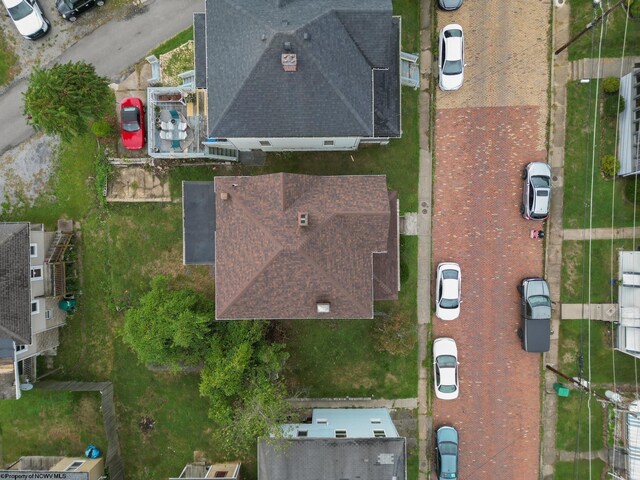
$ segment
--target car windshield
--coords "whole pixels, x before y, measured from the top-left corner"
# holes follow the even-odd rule
[[[452,299],[442,298],[440,302],[440,307],[446,309],[453,309],[458,307],[459,306],[459,302],[457,298],[456,299]]]
[[[139,117],[139,112],[138,108],[134,107],[124,107],[122,110],[122,129],[128,132],[134,132],[140,130]]]
[[[33,10],[31,6],[27,2],[23,1],[22,2],[8,9],[10,15],[14,21],[18,21],[22,19],[31,14]]]
[[[444,36],[445,38],[456,37],[462,37],[462,31],[457,29],[452,29],[444,32]]]
[[[544,295],[535,295],[530,297],[529,298],[529,302],[532,307],[550,307],[551,305],[549,297],[548,297]]]
[[[462,73],[462,63],[461,59],[456,61],[445,61],[443,68],[443,73],[449,75],[456,75]]]
[[[456,386],[454,385],[440,385],[439,387],[439,391],[443,393],[454,393],[456,390]]]
[[[538,190],[537,192],[537,196],[540,197],[547,197],[549,196],[549,192],[546,190]]]
[[[453,455],[455,455],[457,451],[457,447],[455,443],[451,442],[443,442],[439,444],[438,448],[442,456]]]
[[[458,272],[455,270],[451,269],[447,269],[442,271],[442,278],[445,279],[457,279],[458,277]]]
[[[450,355],[441,355],[437,357],[436,361],[438,365],[440,368],[455,367],[456,365],[456,359],[454,356]]]
[[[531,183],[534,187],[539,188],[546,188],[550,187],[550,181],[549,177],[543,176],[535,176],[531,177]]]

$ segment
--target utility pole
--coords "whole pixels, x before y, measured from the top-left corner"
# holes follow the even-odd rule
[[[547,364],[546,367],[547,369],[564,378],[572,382],[572,383],[588,393],[593,395],[600,400],[612,404],[617,405],[609,399],[593,390],[586,387],[581,383],[573,378],[559,371]]]
[[[594,20],[586,25],[586,27],[577,34],[566,43],[554,52],[555,56],[559,54],[564,50],[571,44],[578,39],[583,35],[589,30],[600,22],[604,18],[612,12],[616,8],[621,5],[628,0],[620,0],[611,7],[599,17]]]

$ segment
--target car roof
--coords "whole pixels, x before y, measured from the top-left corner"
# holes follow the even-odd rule
[[[459,288],[458,290],[459,283],[459,279],[443,279],[443,283],[442,296],[443,298],[452,299],[458,298]]]
[[[549,210],[550,196],[550,188],[535,188],[534,200],[533,213],[540,214],[547,214]]]
[[[444,368],[440,368],[440,385],[456,385],[456,367],[446,367]]]
[[[447,61],[457,61],[462,59],[462,37],[452,37],[446,38],[445,36],[446,52],[445,50],[446,55],[445,57]]]

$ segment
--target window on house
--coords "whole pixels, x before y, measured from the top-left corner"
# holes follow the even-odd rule
[[[269,141],[263,140],[264,141],[259,141],[260,145],[263,146],[271,146],[271,143]]]
[[[34,300],[32,301],[31,302],[31,314],[34,315],[39,313],[39,302],[38,300]]]
[[[384,430],[373,430],[374,437],[377,438],[385,438],[386,436],[386,434]]]
[[[74,461],[64,470],[71,472],[76,471],[86,462],[82,461]]]
[[[228,472],[226,471],[216,471],[214,475],[214,478],[226,478],[228,474]]]
[[[28,347],[26,346],[28,345],[16,345],[15,352],[16,350],[16,353],[23,351],[26,351]]]
[[[370,423],[375,424],[381,424],[381,419],[379,418],[371,418],[370,421]]]
[[[51,320],[49,319],[53,318],[53,310],[45,310],[45,320]]]
[[[33,266],[35,267],[31,267],[31,280],[33,281],[37,280],[41,280],[43,276],[43,270],[42,266]]]
[[[307,437],[308,435],[308,431],[306,430],[298,430],[297,433],[297,437]]]
[[[334,141],[332,140],[324,140],[324,146],[332,146],[334,145]]]
[[[328,424],[328,420],[325,418],[320,418],[316,420],[317,425],[318,424]]]
[[[347,431],[345,430],[335,430],[335,438],[347,438]]]
[[[38,256],[37,249],[37,245],[36,243],[32,243],[31,245],[30,243],[30,257],[36,257]]]

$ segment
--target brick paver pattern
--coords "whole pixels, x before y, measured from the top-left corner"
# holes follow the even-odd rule
[[[529,160],[544,160],[544,151],[538,150],[533,138],[539,109],[531,107],[451,109],[437,116],[437,164],[434,189],[433,241],[434,265],[443,261],[457,261],[462,268],[462,295],[461,316],[456,320],[447,322],[434,318],[434,337],[453,337],[458,345],[460,366],[460,398],[452,401],[434,400],[434,426],[452,425],[459,429],[461,440],[461,479],[494,479],[509,471],[509,478],[522,480],[538,478],[540,412],[539,369],[540,356],[523,352],[516,332],[519,325],[520,299],[516,286],[523,277],[542,275],[542,241],[529,238],[530,230],[537,224],[525,221],[520,215],[522,166]]]

